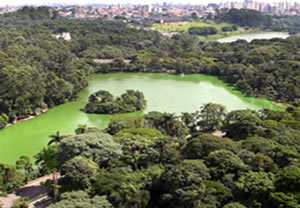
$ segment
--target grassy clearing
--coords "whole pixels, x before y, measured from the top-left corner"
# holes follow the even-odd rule
[[[164,31],[169,32],[187,32],[190,27],[213,27],[217,28],[218,32],[222,30],[222,27],[229,26],[230,26],[230,24],[221,23],[223,24],[217,24],[213,21],[209,20],[198,20],[200,21],[186,22],[171,23],[159,24],[154,24],[153,26],[155,29]]]
[[[153,27],[154,29],[165,32],[187,32],[190,27],[214,27],[218,30],[218,34],[206,36],[198,36],[201,41],[212,41],[226,37],[240,34],[245,33],[253,32],[255,31],[250,29],[248,30],[244,30],[246,29],[240,27],[237,31],[224,32],[223,33],[222,28],[228,26],[233,26],[230,24],[225,23],[217,24],[213,21],[209,20],[197,20],[199,21],[187,22],[170,23],[160,24],[154,24]]]

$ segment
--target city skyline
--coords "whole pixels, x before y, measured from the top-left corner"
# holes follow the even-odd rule
[[[162,1],[154,0],[147,0],[137,1],[139,2],[132,0],[113,0],[115,1],[107,0],[51,0],[53,1],[45,0],[40,0],[37,2],[33,0],[10,0],[9,2],[6,0],[0,0],[0,6],[12,6],[33,5],[44,5],[65,4],[69,4],[67,5],[76,4],[80,5],[93,4],[129,4],[127,3],[136,4],[151,4],[162,3]],[[179,4],[199,4],[218,3],[224,3],[229,1],[227,0],[187,0],[189,1],[183,0],[174,0],[170,1],[164,1],[168,3]],[[258,0],[257,2],[275,3],[278,2],[296,2],[296,0]],[[242,2],[245,0],[232,0],[230,1]]]

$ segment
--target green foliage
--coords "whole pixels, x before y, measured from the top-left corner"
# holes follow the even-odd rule
[[[222,128],[228,137],[236,139],[236,140],[243,139],[247,138],[249,136],[254,135],[258,132],[260,127],[261,121],[258,116],[254,113],[248,110],[237,110],[231,112],[226,116],[224,124]]]
[[[155,129],[147,128],[133,128],[129,129],[123,129],[113,136],[114,141],[119,142],[117,143],[123,144],[130,141],[134,141],[134,142],[143,144],[144,145],[148,146],[151,144],[157,139],[163,138],[164,136],[161,132]]]
[[[141,128],[144,127],[144,116],[114,116],[110,121],[106,130],[109,134],[114,135],[123,129],[137,128]]]
[[[194,35],[206,36],[209,35],[217,34],[217,29],[214,27],[190,27],[188,30],[189,34]]]
[[[56,145],[52,145],[45,148],[43,148],[40,152],[35,155],[34,154],[35,162],[35,163],[39,169],[39,172],[43,174],[46,174],[52,172],[56,169],[57,164]]]
[[[244,205],[237,202],[232,202],[227,204],[222,208],[246,208]]]
[[[276,31],[287,31],[292,34],[294,34],[300,31],[299,28],[300,17],[299,15],[297,16],[279,16],[273,17],[273,24],[271,28]]]
[[[241,148],[250,151],[255,152],[253,153],[271,154],[276,145],[277,144],[267,139],[260,137],[250,137],[241,142]]]
[[[175,114],[167,113],[162,113],[154,111],[145,115],[145,126],[152,128],[154,128],[162,132],[163,134],[168,135],[172,137],[178,138],[182,138],[186,136],[188,134],[188,130],[186,126],[181,122]]]
[[[50,137],[51,139],[48,143],[48,145],[51,145],[53,143],[59,143],[60,142],[65,138],[67,137],[63,135],[60,135],[60,132],[58,131],[55,133],[57,134],[49,135],[49,139]]]
[[[258,27],[261,26],[271,26],[272,22],[272,18],[269,16],[264,16],[261,12],[253,10],[245,9],[230,9],[229,11],[225,13],[220,15],[218,18],[219,21],[225,21],[229,22],[233,24],[236,24],[240,26]]]
[[[297,168],[293,169],[284,169],[279,172],[276,176],[275,187],[276,185],[276,190],[286,193],[290,192],[293,193],[300,193],[300,168]]]
[[[214,136],[210,134],[201,133],[200,135],[194,138],[189,139],[183,148],[182,153],[183,157],[187,159],[202,159],[208,155],[208,154],[217,150],[222,150],[220,149],[232,151],[233,153],[237,153],[237,147],[233,142],[226,138],[222,138]]]
[[[235,25],[231,26],[222,27],[222,31],[225,32],[233,31],[237,30],[237,26]]]
[[[95,162],[101,166],[106,164],[110,160],[113,158],[119,158],[122,154],[121,146],[118,143],[114,142],[109,134],[102,133],[93,133],[81,134],[65,138],[57,147],[58,165],[61,166],[67,161],[77,156],[82,156],[90,159]]]
[[[146,189],[149,185],[151,188],[152,183],[159,178],[162,172],[160,168],[154,166],[144,171],[135,172],[126,174],[115,172],[110,173],[106,171],[101,171],[97,177],[97,181],[94,185],[94,189],[97,194],[106,194],[111,202],[115,207],[128,207],[132,206],[141,208],[146,207],[150,199],[150,193]]]
[[[146,106],[146,101],[143,93],[139,91],[129,90],[128,90],[119,97],[114,98],[108,91],[101,90],[97,92],[92,94],[89,98],[89,102],[85,107],[85,111],[89,113],[111,114],[133,112],[144,109]]]
[[[167,207],[189,207],[193,205],[200,198],[200,204],[201,202],[201,196],[205,194],[205,188],[204,181],[210,178],[209,172],[207,168],[204,163],[200,160],[185,160],[178,164],[174,166],[169,170],[162,176],[163,193],[161,199],[162,206]]]
[[[183,114],[180,118],[172,113],[151,112],[144,116],[113,117],[106,131],[114,136],[113,138],[100,130],[82,125],[75,131],[78,135],[64,138],[58,133],[52,137],[56,144],[45,148],[35,156],[37,166],[41,174],[55,173],[57,167],[66,178],[61,179],[62,190],[82,189],[94,195],[93,199],[83,191],[61,194],[61,201],[50,207],[178,207],[182,208],[191,207],[244,207],[240,202],[252,208],[267,207],[278,207],[299,208],[299,164],[300,158],[299,109],[296,104],[300,96],[299,85],[299,55],[300,42],[298,37],[291,37],[287,39],[255,40],[250,43],[238,41],[232,43],[200,42],[198,38],[187,33],[179,34],[170,38],[155,31],[138,29],[117,21],[83,20],[57,18],[57,13],[49,13],[48,8],[33,8],[25,7],[17,12],[2,15],[0,19],[1,48],[0,53],[0,128],[9,122],[36,114],[42,109],[63,103],[75,98],[75,94],[87,86],[87,77],[90,73],[115,71],[142,72],[173,72],[180,74],[202,73],[217,76],[226,82],[233,85],[247,95],[267,98],[283,102],[295,102],[295,107],[290,107],[284,112],[264,110],[258,113],[247,110],[233,111],[226,115],[223,106],[210,103],[201,107],[200,112]],[[223,14],[221,10],[218,20],[224,20],[251,27],[262,27],[283,30],[297,29],[298,17],[274,17],[274,28],[271,24],[270,18],[249,10],[231,10]],[[27,175],[31,175],[32,165],[28,157],[22,157],[17,161],[18,171],[14,165],[0,164],[0,192],[4,193],[20,186],[26,179],[22,169]],[[90,97],[90,101],[110,103],[102,108],[120,108],[120,102],[142,109],[145,103],[137,101],[136,97],[143,97],[131,91],[117,99],[101,90],[97,95]],[[168,26],[187,32],[190,27],[214,27],[219,32],[230,30],[231,25],[200,21],[182,25],[176,24]],[[233,140],[200,133],[196,131],[210,132],[221,129]],[[51,34],[70,32],[73,41],[56,40]],[[111,64],[97,64],[92,59],[112,59]],[[215,29],[190,28],[191,33],[203,30],[214,33]],[[189,133],[197,136],[188,140],[184,139]],[[126,111],[132,108],[127,106]]]
[[[199,126],[200,130],[208,132],[212,131],[219,130],[223,123],[223,122],[225,115],[225,111],[226,107],[219,104],[209,103],[202,106],[199,113],[196,113],[196,118],[198,121],[197,125]]]
[[[122,145],[123,154],[124,156],[120,159],[127,164],[131,165],[134,170],[135,170],[141,167],[146,167],[159,161],[161,152],[155,147],[155,142],[156,140],[164,138],[164,135],[156,129],[144,128],[139,128],[135,129],[124,129],[117,133],[113,138],[114,140]]]
[[[74,191],[72,192],[67,192],[62,194],[61,197],[61,201],[58,202],[49,206],[49,208],[75,208],[73,207],[82,208],[113,208],[112,204],[108,201],[106,196],[96,196],[92,198],[90,198],[88,194],[86,192],[82,191]]]
[[[18,199],[13,202],[13,204],[12,208],[28,208],[29,206],[29,198],[25,197],[21,197],[23,198]]]
[[[275,178],[275,177],[272,173],[258,172],[254,172],[250,171],[245,175],[240,177],[236,183],[237,193],[239,193],[243,199],[250,201],[249,202],[251,206],[251,207],[255,207],[255,203],[260,206],[264,207],[267,203],[268,196],[271,192],[275,190],[274,182]]]
[[[16,168],[19,169],[23,169],[25,174],[26,174],[26,181],[30,175],[33,171],[33,164],[31,160],[28,156],[21,156],[16,162]]]
[[[25,181],[25,176],[22,172],[18,171],[14,165],[4,164],[5,163],[0,163],[0,193],[6,193],[6,192],[14,189],[19,187],[19,186],[23,185],[24,179]]]
[[[271,158],[263,154],[261,154],[259,153],[249,160],[249,164],[255,172],[256,171],[273,172],[275,172],[277,168],[276,165]]]
[[[206,191],[210,196],[210,194],[214,196],[218,202],[220,204],[225,201],[233,197],[232,196],[231,190],[226,187],[222,184],[218,182],[208,180],[204,182],[204,183],[206,187]]]
[[[99,167],[96,163],[89,159],[85,158],[81,156],[77,156],[65,162],[61,168],[60,172],[65,176],[64,178],[67,182],[68,183],[72,185],[72,188],[77,189],[86,189],[91,187],[93,182],[95,181],[95,177],[97,173]]]
[[[0,128],[4,128],[8,123],[9,120],[7,115],[3,113],[4,114],[0,115]]]
[[[88,128],[89,127],[85,124],[79,124],[77,128],[76,127],[75,132],[78,136],[78,134],[83,134],[87,132]]]
[[[281,192],[273,192],[275,193],[271,193],[270,196],[271,205],[269,205],[273,207],[288,208],[298,208],[300,207],[299,203],[299,199],[297,200],[294,195],[290,194],[288,194]]]
[[[226,174],[232,173],[233,174],[238,174],[238,172],[247,170],[247,167],[240,158],[233,153],[227,150],[219,150],[217,151],[212,152],[205,158],[205,163],[210,170],[210,172],[214,179],[217,179],[222,177]]]

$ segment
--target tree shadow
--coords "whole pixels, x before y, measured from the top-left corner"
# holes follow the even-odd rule
[[[48,206],[53,202],[52,199],[53,198],[48,198],[50,197],[43,199],[42,200],[35,203],[34,202],[34,207],[37,208],[44,208]]]
[[[30,187],[26,187],[20,188],[20,189],[16,191],[16,195],[22,197],[28,197],[30,201],[31,200],[34,199],[40,196],[41,195],[48,193],[49,189],[45,187],[41,186],[28,186]]]

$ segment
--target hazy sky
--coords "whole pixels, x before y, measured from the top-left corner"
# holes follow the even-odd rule
[[[122,3],[120,4],[130,3],[137,4],[160,3],[164,2],[164,0],[0,0],[0,6],[9,5],[20,5],[29,4],[42,5],[46,5],[58,3],[65,4],[79,4],[98,3],[111,4],[115,4]],[[242,0],[165,0],[165,2],[180,3],[200,4],[213,3],[217,3],[231,1],[244,1]],[[298,0],[258,0],[256,1],[263,2],[269,2],[267,3],[284,1],[295,2],[300,1]]]

